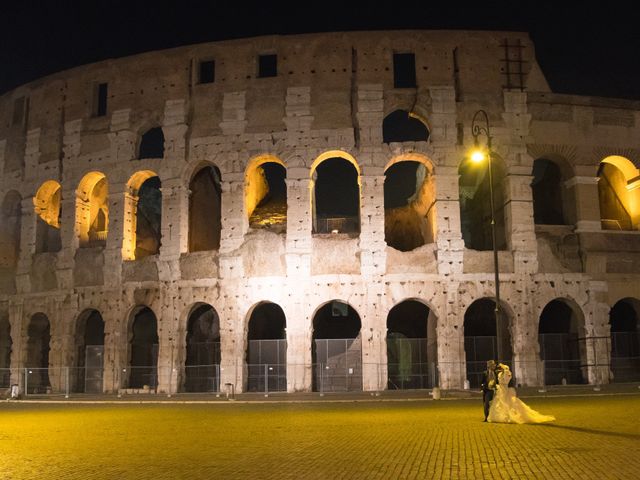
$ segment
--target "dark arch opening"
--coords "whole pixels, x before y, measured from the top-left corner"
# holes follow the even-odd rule
[[[460,213],[462,235],[466,248],[481,251],[493,250],[491,226],[491,202],[489,176],[486,162],[479,165],[469,161],[461,164],[459,170]],[[505,178],[503,164],[492,157],[493,188],[496,231],[496,249],[501,250],[506,249],[505,221],[504,210],[504,193],[503,186]]]
[[[286,320],[284,312],[279,305],[269,302],[264,302],[255,307],[249,320],[248,327],[247,363],[248,367],[247,391],[287,391],[286,374]]]
[[[161,127],[156,127],[150,129],[143,134],[141,138],[138,159],[153,158],[164,158],[164,135]]]
[[[414,389],[431,388],[437,384],[436,378],[437,344],[435,319],[429,308],[420,302],[413,300],[407,300],[393,307],[387,318],[387,345],[388,389]]]
[[[207,166],[200,169],[192,179],[189,188],[191,192],[189,203],[189,252],[216,250],[220,248],[221,228],[221,175],[219,169],[214,166]]]
[[[0,312],[0,388],[10,388],[10,382],[11,353],[12,347],[11,328],[9,320],[9,316],[7,312]]]
[[[400,251],[409,251],[428,243],[434,243],[435,237],[435,183],[431,174],[423,164],[413,161],[402,161],[392,165],[385,173],[384,194],[385,222],[385,240],[388,245]]]
[[[358,181],[358,173],[353,164],[342,158],[335,157],[326,160],[319,164],[314,173],[315,181],[313,205],[314,209],[313,222],[313,233],[360,233],[360,189]]]
[[[542,158],[534,160],[533,171],[532,189],[534,213],[534,220],[535,224],[557,225],[565,225],[565,216],[563,206],[563,180],[561,171],[558,165],[552,161]]]
[[[585,341],[580,334],[582,327],[574,309],[563,300],[556,299],[548,303],[541,313],[538,331],[539,335],[540,357],[544,362],[544,383],[549,385],[566,383],[575,384],[585,383],[586,376],[583,370],[585,355]]]
[[[215,392],[220,390],[220,374],[219,370],[221,358],[220,343],[220,321],[217,312],[210,304],[200,304],[192,309],[187,322],[186,351],[184,391],[189,392]]]
[[[261,179],[263,195],[256,207],[250,215],[249,222],[251,228],[265,228],[278,233],[286,233],[287,208],[286,169],[281,165],[275,162],[267,162],[257,167],[258,175]]]
[[[131,326],[129,388],[136,389],[147,387],[153,390],[157,388],[158,335],[157,332],[157,320],[155,315],[151,309],[147,307],[140,307],[134,315]]]
[[[21,204],[22,200],[18,192],[11,191],[5,195],[0,212],[0,271],[4,281],[5,275],[14,270],[18,260],[20,246],[21,224]],[[0,288],[5,283],[1,282]]]
[[[464,316],[464,339],[467,376],[473,389],[480,387],[487,360],[493,360],[510,364],[513,356],[508,314],[502,307],[498,321],[496,323],[495,300],[487,298],[483,298],[473,302],[467,309]],[[500,343],[500,350],[503,358],[498,358],[498,343]]]
[[[610,311],[609,315],[611,342],[611,369],[614,382],[635,382],[640,381],[640,332],[638,328],[640,307],[640,300],[628,298],[618,301]]]
[[[383,121],[383,143],[402,142],[413,141],[411,142],[427,141],[429,137],[429,131],[424,123],[417,119],[410,116],[409,112],[402,110],[396,110],[385,117]]]
[[[350,305],[338,300],[333,300],[320,308],[316,313],[313,320],[312,359],[314,367],[313,384],[313,390],[322,392],[329,391],[349,391],[362,390],[362,353],[360,329],[361,323],[359,315]]]
[[[26,365],[28,373],[26,389],[28,393],[46,393],[51,387],[49,376],[50,329],[50,324],[47,316],[41,313],[37,313],[31,317],[27,331],[28,338],[27,345],[27,360]]]
[[[626,188],[627,184],[626,178],[620,169],[610,163],[602,162],[599,167],[598,174],[599,179],[598,184],[598,188],[600,211],[602,228],[606,230],[633,230],[632,216],[629,211],[627,197],[628,193]]]
[[[103,393],[104,349],[104,332],[105,328],[103,319],[99,311],[93,309],[83,312],[79,318],[77,324],[76,336],[77,374],[75,387],[75,391],[87,393]]]
[[[135,258],[138,259],[157,254],[161,245],[162,194],[160,190],[161,186],[161,182],[159,176],[154,176],[147,179],[140,187],[138,191],[138,199],[136,213],[136,241]]]

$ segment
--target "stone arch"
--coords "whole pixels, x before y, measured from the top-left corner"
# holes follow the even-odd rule
[[[286,232],[287,193],[286,182],[286,164],[276,156],[266,154],[251,158],[245,171],[245,210],[251,228],[265,228],[280,233]]]
[[[422,154],[408,154],[394,157],[387,165],[385,169],[384,197],[385,225],[385,241],[391,247],[401,251],[409,251],[426,244],[435,242],[436,229],[436,188],[433,173],[433,164]]]
[[[569,191],[566,182],[574,176],[572,167],[564,158],[556,155],[548,155],[534,159],[532,173],[533,178],[531,183],[535,224],[550,225],[559,225],[574,224],[576,220],[575,203],[573,193]]]
[[[0,389],[10,387],[10,375],[12,343],[11,326],[9,320],[9,314],[5,311],[0,311]]]
[[[492,250],[490,194],[488,167],[483,164],[479,165],[466,159],[458,167],[459,179],[460,211],[462,235],[466,248],[481,251]],[[496,249],[503,250],[507,248],[507,242],[505,226],[505,202],[506,168],[501,158],[492,152],[491,156],[496,229]]]
[[[186,320],[186,330],[184,338],[185,344],[185,357],[183,381],[181,383],[181,390],[187,392],[214,392],[220,390],[220,370],[221,356],[220,339],[221,331],[219,315],[213,306],[204,302],[197,302],[189,308]]]
[[[201,163],[192,175],[189,184],[190,195],[189,200],[189,219],[188,252],[216,250],[220,248],[221,228],[222,181],[220,170],[216,165],[209,163]]]
[[[32,315],[29,320],[27,327],[27,346],[26,359],[27,377],[25,389],[29,393],[45,393],[51,389],[51,385],[49,377],[49,368],[50,364],[49,360],[50,344],[51,337],[50,332],[50,323],[48,317],[43,313],[39,312]]]
[[[472,388],[480,387],[482,375],[486,368],[486,360],[491,360],[511,364],[513,353],[511,329],[515,316],[512,308],[504,301],[500,301],[500,315],[496,322],[495,298],[483,297],[475,300],[465,309],[463,329],[467,376]]]
[[[360,317],[356,310],[346,302],[339,300],[330,300],[317,308],[314,313],[311,325],[313,329],[312,337],[313,391],[347,391],[362,390],[362,360],[361,329],[362,325]]]
[[[41,185],[33,199],[35,211],[37,217],[36,234],[36,243],[35,247],[36,253],[57,252],[61,249],[60,222],[61,212],[61,196],[62,190],[60,184],[54,180],[48,180]]]
[[[86,174],[80,182],[76,192],[76,213],[75,217],[76,227],[76,233],[81,247],[96,246],[102,246],[106,245],[106,239],[108,228],[108,184],[106,176],[102,173],[97,171],[93,171]]]
[[[627,297],[619,300],[614,304],[610,311],[609,319],[611,346],[610,352],[612,378],[614,382],[640,382],[640,300],[632,297]]]
[[[5,269],[13,271],[16,267],[19,256],[20,250],[22,207],[22,199],[20,194],[15,190],[11,190],[5,194],[0,210],[0,273]]]
[[[311,166],[310,173],[312,179],[311,189],[312,233],[360,233],[360,169],[354,157],[343,151],[334,150],[323,153],[315,159]]]
[[[543,308],[538,319],[538,337],[540,348],[540,358],[544,363],[544,384],[560,384],[565,383],[578,384],[585,383],[587,378],[586,365],[585,319],[584,313],[580,307],[573,299],[566,297],[558,297],[548,302]]]
[[[103,393],[105,323],[101,314],[97,309],[89,308],[82,311],[76,318],[75,335],[75,346],[76,368],[71,382],[75,391],[85,393]]]
[[[138,154],[137,158],[141,159],[152,158],[164,158],[164,145],[165,139],[162,127],[156,126],[146,130],[140,137],[138,148]]]
[[[386,339],[387,351],[388,389],[415,389],[432,388],[438,384],[436,376],[437,368],[437,322],[436,315],[426,302],[419,299],[409,298],[395,304],[390,310],[387,316],[387,332]]]
[[[422,116],[413,111],[409,111],[398,109],[385,116],[382,127],[383,135],[383,143],[402,142],[411,142],[428,141],[430,133],[430,129],[427,120]]]
[[[247,370],[245,391],[287,391],[287,358],[286,317],[284,311],[280,305],[269,301],[261,301],[251,307],[247,315],[246,356]]]
[[[602,228],[606,230],[637,230],[640,222],[640,173],[630,160],[621,156],[614,155],[604,158],[600,163],[598,169],[598,190],[601,220]]]
[[[136,390],[147,388],[153,390],[157,389],[158,375],[157,369],[158,359],[158,323],[156,315],[151,308],[145,305],[137,305],[131,310],[128,320],[128,365],[126,383],[128,388]]]
[[[161,242],[162,195],[160,190],[161,186],[160,178],[151,170],[142,170],[133,174],[127,183],[127,192],[124,199],[125,205],[125,225],[123,239],[123,259],[128,260],[140,259],[150,255],[158,254]]]

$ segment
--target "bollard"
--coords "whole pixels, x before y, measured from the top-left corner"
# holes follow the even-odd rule
[[[440,388],[436,387],[434,387],[431,393],[433,400],[440,400],[441,398],[441,392]]]

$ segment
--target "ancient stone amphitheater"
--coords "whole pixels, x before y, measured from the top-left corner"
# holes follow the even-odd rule
[[[476,387],[486,359],[495,358],[512,364],[517,385],[535,385],[639,381],[638,318],[640,303],[640,102],[552,93],[537,62],[531,39],[524,33],[457,31],[401,31],[274,36],[202,44],[100,62],[61,72],[22,86],[0,97],[0,387],[15,385],[28,394],[94,393],[331,391]],[[470,152],[474,145],[491,149],[488,163],[470,163]],[[496,304],[494,250],[498,253],[500,302]]]

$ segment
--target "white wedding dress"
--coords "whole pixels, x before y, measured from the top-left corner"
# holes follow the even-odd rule
[[[542,423],[556,420],[555,417],[541,414],[527,406],[525,403],[518,399],[514,388],[508,388],[512,375],[509,369],[506,365],[498,375],[498,384],[493,398],[490,404],[490,408],[488,418],[488,422],[499,423],[515,423],[519,424],[528,423]]]

